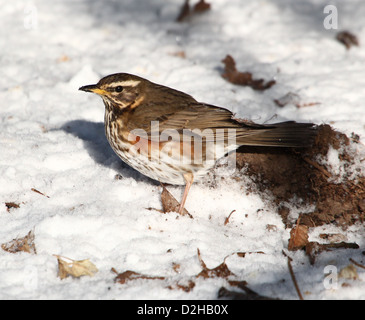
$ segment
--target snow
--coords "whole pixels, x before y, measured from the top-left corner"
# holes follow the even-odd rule
[[[282,250],[286,251],[289,233],[273,206],[257,193],[248,191],[248,184],[226,179],[214,188],[203,184],[193,184],[186,205],[194,220],[174,213],[164,214],[146,208],[161,209],[159,185],[124,165],[112,151],[104,137],[102,101],[98,97],[78,91],[79,86],[94,83],[103,76],[118,72],[132,73],[189,93],[198,100],[228,108],[238,117],[251,119],[257,122],[294,120],[327,123],[349,136],[355,131],[363,144],[365,135],[365,48],[365,7],[362,0],[332,1],[338,10],[340,30],[348,30],[357,35],[361,46],[348,49],[334,39],[337,30],[325,30],[322,0],[242,1],[211,0],[212,10],[183,23],[174,22],[183,0],[131,1],[1,0],[0,22],[1,71],[0,84],[0,243],[5,243],[34,229],[37,254],[0,252],[0,299],[216,299],[219,287],[228,285],[225,279],[195,279],[196,285],[190,292],[167,288],[177,281],[186,282],[202,270],[196,253],[198,248],[208,268],[213,268],[225,261],[237,279],[246,280],[250,288],[263,295],[287,299],[297,298]],[[357,242],[359,250],[339,250],[321,253],[313,267],[304,252],[289,252],[298,283],[306,299],[365,299],[365,274],[358,268],[359,280],[338,280],[338,287],[328,289],[324,287],[324,267],[333,264],[338,271],[349,264],[349,257],[361,263],[365,232],[363,225],[355,225],[345,231],[326,225],[323,232],[344,233],[348,242]],[[251,71],[256,78],[275,79],[278,83],[264,93],[232,85],[221,77],[223,58],[230,53],[236,61],[238,70]],[[90,259],[100,270],[95,276],[61,280],[57,276],[57,259],[52,255],[61,255],[75,260]],[[134,280],[123,285],[114,283],[112,268],[120,272],[130,270],[151,276],[164,276],[166,280]],[[304,103],[320,103],[298,109],[293,103],[280,108],[272,101],[284,96],[289,92],[297,94]],[[335,150],[331,149],[327,159],[335,173],[341,170]],[[183,188],[169,185],[168,190],[180,200]],[[7,211],[5,202],[15,202],[21,207]],[[317,241],[319,232],[315,227],[309,235]],[[225,226],[224,221],[232,210],[236,210]],[[241,258],[234,252],[253,252]],[[180,266],[177,273],[173,268],[174,263]],[[186,59],[176,54],[185,51]],[[115,179],[117,173],[124,178]]]

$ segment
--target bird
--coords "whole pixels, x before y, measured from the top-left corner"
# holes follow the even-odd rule
[[[125,73],[116,73],[104,77],[96,84],[82,86],[78,90],[94,93],[101,97],[105,106],[104,124],[106,137],[114,152],[127,164],[144,175],[158,181],[162,184],[184,185],[185,189],[179,206],[178,213],[183,214],[185,204],[190,188],[194,181],[201,181],[214,166],[217,160],[242,146],[285,147],[307,147],[311,145],[318,129],[314,123],[300,123],[293,121],[288,121],[271,124],[259,124],[249,121],[235,118],[234,114],[228,109],[205,103],[199,102],[190,95],[181,91],[155,83],[136,75]]]

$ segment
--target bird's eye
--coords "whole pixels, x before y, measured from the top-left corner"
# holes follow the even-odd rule
[[[117,86],[116,88],[115,86],[115,91],[119,93],[123,91],[123,87],[121,86]]]

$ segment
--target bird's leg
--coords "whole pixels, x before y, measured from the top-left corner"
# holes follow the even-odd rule
[[[193,174],[191,173],[187,173],[183,175],[186,183],[184,192],[180,205],[178,212],[181,215],[183,215],[184,207],[189,191],[191,186],[193,182]]]

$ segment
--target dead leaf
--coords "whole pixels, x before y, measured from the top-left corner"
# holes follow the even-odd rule
[[[11,209],[15,209],[20,207],[20,205],[14,202],[5,202],[5,206],[7,207],[7,211],[10,212]]]
[[[183,5],[180,10],[180,12],[177,18],[176,19],[177,22],[182,22],[184,19],[190,15],[190,7],[189,0],[185,0],[185,1]]]
[[[177,18],[176,19],[177,22],[181,22],[188,18],[197,13],[201,13],[210,9],[211,5],[203,0],[201,0],[197,3],[194,5],[193,10],[191,10],[189,2],[189,0],[185,0],[185,1],[182,7],[181,6],[180,12]]]
[[[32,254],[36,254],[36,248],[34,242],[34,238],[35,238],[33,229],[29,231],[27,235],[21,238],[17,238],[10,241],[1,245],[1,248],[5,251],[12,253],[22,252],[26,252]]]
[[[292,92],[288,92],[288,93],[281,97],[282,98],[276,99],[274,101],[278,107],[283,107],[288,104],[292,104],[297,105],[300,101],[300,96],[297,94]]]
[[[343,44],[344,44],[348,51],[352,46],[359,46],[359,42],[357,37],[353,34],[347,31],[344,31],[337,33],[336,38],[337,40]]]
[[[289,104],[295,105],[298,108],[309,107],[321,104],[322,103],[316,102],[303,102],[301,97],[297,94],[292,92],[288,92],[287,94],[278,99],[274,99],[275,104],[280,107],[283,107]]]
[[[360,247],[355,243],[348,243],[344,242],[324,244],[319,244],[318,242],[314,242],[310,241],[312,242],[308,242],[306,246],[305,245],[306,252],[312,265],[315,263],[316,256],[322,252],[323,251],[330,251],[333,249],[357,249]]]
[[[348,240],[347,239],[347,238],[344,234],[336,233],[327,233],[325,234],[323,233],[318,236],[322,239],[327,240],[331,243],[337,243]]]
[[[164,186],[162,186],[163,188],[163,190],[161,194],[161,199],[164,213],[171,212],[178,212],[180,204]],[[187,215],[191,218],[193,218],[193,216],[184,208],[182,215]]]
[[[181,51],[170,52],[169,55],[176,57],[178,57],[184,59],[186,58],[186,54],[185,51],[181,50]]]
[[[63,55],[57,59],[57,62],[61,63],[63,62],[67,62],[71,60],[69,56],[65,55]]]
[[[69,276],[70,275],[76,278],[78,278],[82,276],[94,276],[94,274],[99,271],[98,270],[96,266],[88,259],[82,260],[78,260],[78,261],[68,258],[57,255],[53,255],[57,258],[58,262],[58,276],[59,276],[61,280]]]
[[[185,292],[190,292],[195,286],[195,282],[191,280],[189,280],[188,279],[187,284],[182,284],[181,282],[177,282],[175,285],[171,285],[167,287],[168,289],[173,290],[177,289],[182,290]]]
[[[236,65],[235,61],[232,56],[228,55],[222,61],[225,65],[225,69],[222,77],[226,79],[230,82],[237,85],[248,86],[255,90],[264,90],[268,89],[273,86],[276,82],[274,79],[266,83],[265,84],[263,79],[254,80],[250,72],[240,72],[236,69]]]
[[[228,268],[224,261],[218,266],[212,269],[207,268],[206,264],[205,263],[201,257],[199,248],[197,250],[198,258],[202,268],[203,270],[195,277],[197,278],[201,277],[206,278],[213,278],[215,277],[226,278],[230,276],[234,275]]]
[[[352,280],[356,280],[359,278],[358,275],[356,267],[352,264],[349,264],[349,265],[340,270],[339,275],[338,273],[339,278],[347,279]]]
[[[293,251],[304,248],[307,245],[308,241],[308,226],[304,225],[296,225],[290,232],[290,237],[288,245],[288,250]]]
[[[200,0],[197,4],[195,4],[194,8],[194,12],[203,12],[208,10],[212,7],[211,6],[210,4],[205,2],[204,0]]]
[[[218,298],[222,298],[234,300],[277,300],[279,299],[259,295],[259,294],[247,287],[247,282],[245,281],[229,281],[229,284],[234,287],[237,287],[243,291],[243,292],[232,291],[228,290],[224,287],[221,287],[218,292]]]
[[[237,256],[243,258],[247,255],[245,254],[266,254],[262,251],[257,251],[253,252],[236,252]]]
[[[166,277],[150,276],[145,275],[129,270],[128,270],[122,273],[117,273],[115,269],[113,267],[112,271],[117,274],[116,279],[115,277],[114,281],[120,283],[120,284],[124,284],[128,281],[139,279],[159,280],[164,280],[165,278]]]

